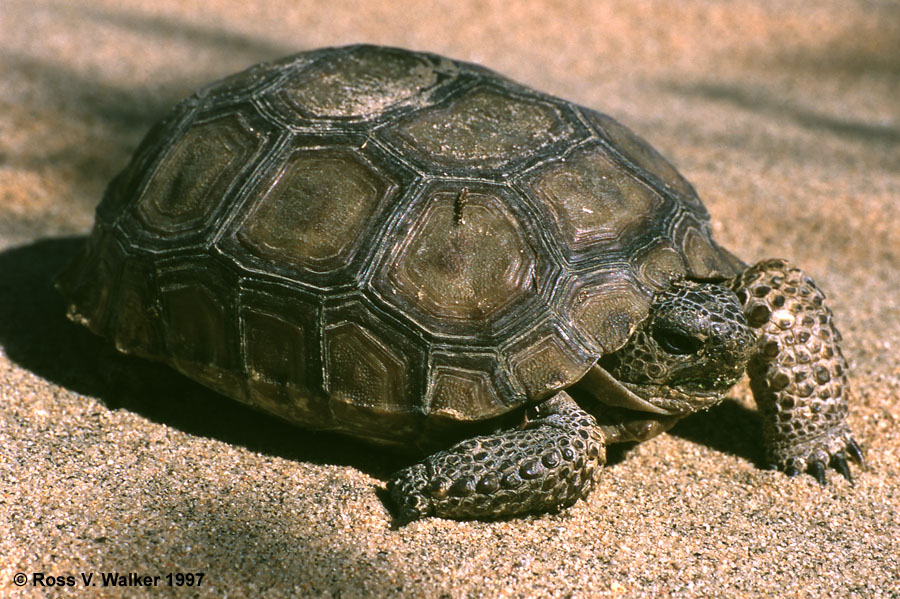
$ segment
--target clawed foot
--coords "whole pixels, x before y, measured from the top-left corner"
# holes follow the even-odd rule
[[[429,516],[463,519],[476,518],[494,518],[553,510],[570,505],[583,496],[593,487],[605,457],[601,434],[594,418],[583,411],[566,393],[562,392],[538,406],[537,417],[520,430],[501,431],[493,435],[473,438],[430,456],[423,461],[398,472],[387,485],[399,521],[403,523]]]
[[[848,430],[837,435],[833,435],[826,439],[817,439],[801,445],[794,448],[793,456],[782,459],[775,458],[769,466],[772,469],[778,469],[793,477],[805,472],[809,473],[822,485],[826,485],[826,471],[829,466],[838,472],[852,484],[854,483],[850,468],[849,462],[853,462],[862,469],[866,469],[865,460],[861,449]]]
[[[428,487],[430,478],[427,466],[421,462],[402,470],[395,474],[387,485],[387,490],[395,507],[397,520],[401,525],[412,521],[432,515],[434,510]]]
[[[828,466],[832,467],[852,483],[849,460],[865,468],[863,455],[846,422],[850,389],[847,373],[848,366],[839,346],[840,335],[834,325],[832,312],[825,304],[825,296],[810,277],[784,260],[763,261],[747,269],[732,285],[738,295],[749,324],[759,331],[758,352],[748,367],[752,389],[763,419],[763,429],[770,466],[793,476],[806,471],[824,486]]]

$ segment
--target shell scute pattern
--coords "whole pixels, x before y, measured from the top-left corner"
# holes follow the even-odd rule
[[[643,229],[658,216],[665,199],[623,170],[598,148],[580,149],[574,155],[542,171],[532,185],[552,214],[552,222],[557,228],[569,251],[574,254],[588,250],[592,247],[608,245],[636,229]]]
[[[502,179],[512,172],[513,165],[544,156],[550,152],[563,150],[569,145],[579,123],[556,106],[533,96],[520,96],[503,87],[483,84],[462,92],[444,103],[407,117],[385,131],[388,139],[400,141],[404,154],[411,153],[427,171],[457,168],[470,175],[481,177],[488,173],[498,173]]]
[[[389,48],[377,48],[366,45],[346,48],[314,52],[308,61],[300,60],[284,69],[282,80],[260,97],[259,101],[269,105],[292,126],[321,129],[339,124],[344,125],[381,119],[385,116],[432,104],[436,93],[440,96],[442,84],[456,79],[458,72],[457,64],[441,57]]]
[[[257,258],[256,262],[287,271],[298,279],[332,272],[352,264],[352,258],[374,216],[396,191],[396,186],[364,158],[351,150],[340,148],[304,149],[293,152],[281,167],[261,182],[261,193],[233,234],[242,248],[231,247],[231,253],[239,261],[249,252]]]
[[[421,209],[411,216],[409,229],[399,231],[393,240],[397,251],[386,256],[379,268],[382,274],[373,284],[399,312],[420,315],[421,325],[437,336],[456,333],[474,338],[485,334],[490,323],[495,323],[499,313],[518,300],[532,295],[540,259],[521,222],[510,208],[513,201],[503,188],[465,192],[465,206],[460,206],[460,189],[453,184],[424,191]]]
[[[80,286],[84,295],[92,284],[104,296],[83,300],[80,317],[93,331],[112,337],[123,350],[162,360],[225,394],[311,427],[339,430],[380,442],[406,443],[429,436],[438,422],[483,421],[576,382],[600,355],[619,348],[646,314],[654,291],[687,274],[706,277],[734,274],[734,262],[710,240],[707,215],[691,187],[647,144],[609,118],[514,83],[483,68],[426,54],[363,45],[311,52],[249,70],[212,85],[182,103],[148,135],[132,162],[107,190],[92,240],[72,272],[94,272]]]
[[[135,204],[135,212],[140,224],[155,236],[170,237],[192,230],[203,229],[209,225],[213,213],[220,207],[215,199],[223,197],[227,187],[233,183],[259,144],[258,139],[248,133],[232,115],[192,126],[167,152]]]
[[[657,186],[661,186],[682,201],[701,218],[708,218],[708,214],[692,185],[663,157],[643,139],[629,130],[607,115],[583,108],[583,113],[595,127],[601,138],[605,140],[611,149],[622,156],[634,172],[638,172]]]

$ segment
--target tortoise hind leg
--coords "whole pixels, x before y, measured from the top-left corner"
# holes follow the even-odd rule
[[[504,431],[463,441],[395,474],[387,486],[392,500],[397,507],[399,519],[406,522],[431,515],[448,518],[492,518],[552,510],[568,506],[584,496],[593,488],[605,459],[603,436],[593,416],[581,409],[567,393],[561,392],[536,407],[536,416],[521,429]]]
[[[783,260],[762,261],[749,268],[732,282],[732,288],[737,293],[749,324],[759,330],[758,352],[748,367],[752,390],[763,419],[767,458],[772,466],[792,475],[807,471],[824,485],[827,466],[831,465],[852,483],[848,459],[864,467],[862,453],[845,421],[848,411],[849,384],[846,373],[847,365],[838,344],[840,336],[833,324],[831,310],[824,305],[824,295],[807,275]]]

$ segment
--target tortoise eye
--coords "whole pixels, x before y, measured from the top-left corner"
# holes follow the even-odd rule
[[[702,340],[679,329],[675,328],[657,326],[653,328],[652,335],[655,341],[659,344],[662,349],[671,354],[680,355],[694,354],[704,345]]]

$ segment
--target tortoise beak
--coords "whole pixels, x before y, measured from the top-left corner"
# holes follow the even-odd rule
[[[605,405],[661,415],[675,415],[681,412],[671,410],[655,405],[644,399],[625,387],[606,370],[598,364],[594,364],[577,384],[578,388],[590,395],[599,402]]]

